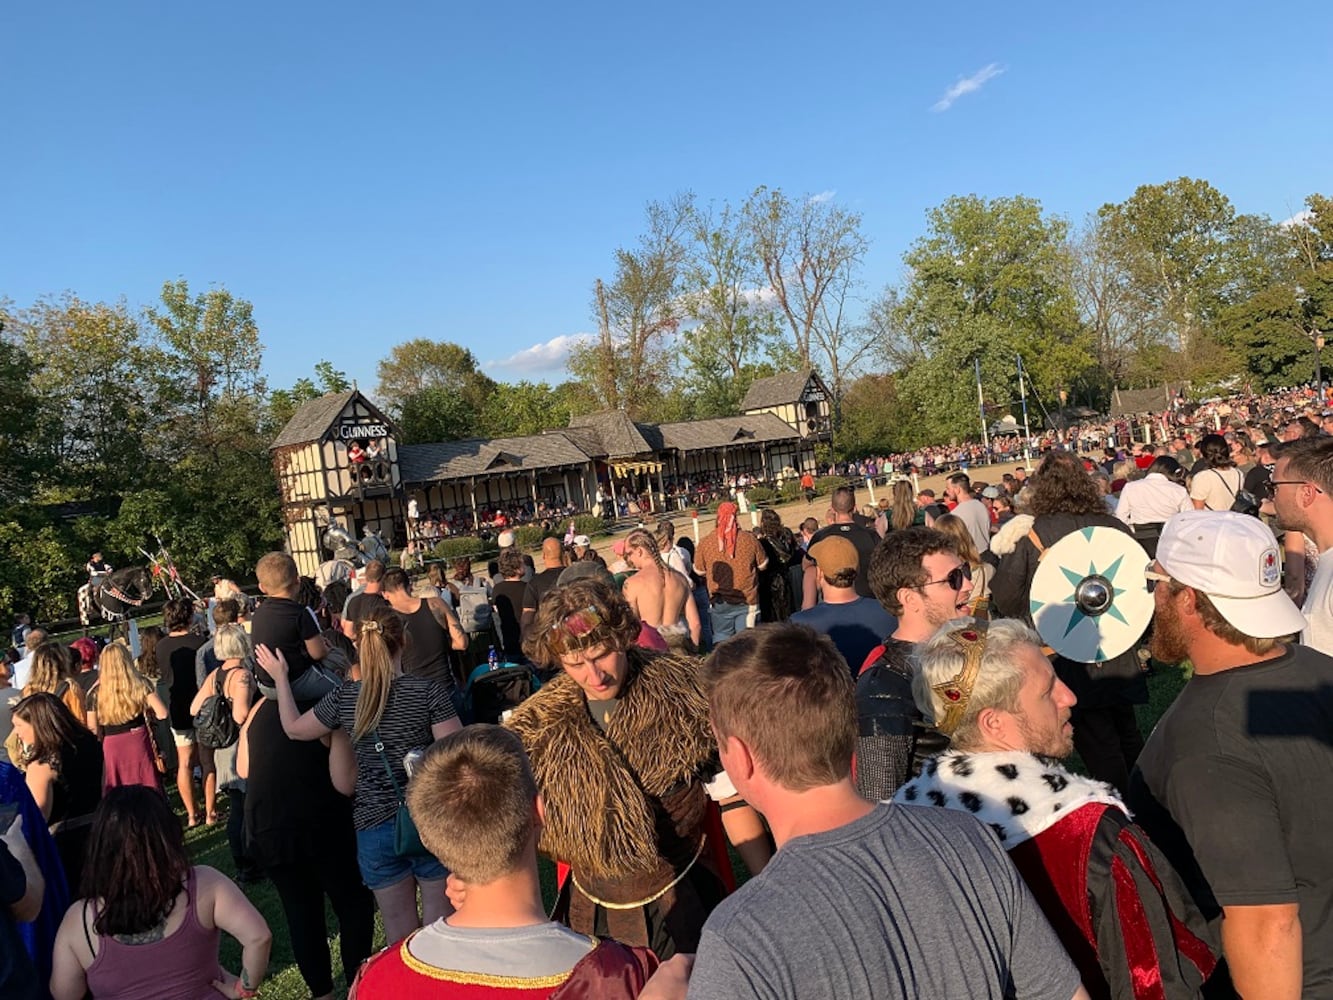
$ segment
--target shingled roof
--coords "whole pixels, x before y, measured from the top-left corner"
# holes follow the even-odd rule
[[[589,455],[561,432],[549,432],[544,434],[512,438],[479,438],[433,444],[405,445],[397,448],[402,481],[416,483],[484,476],[556,467],[585,465],[590,459]]]
[[[808,369],[802,371],[783,374],[757,380],[751,384],[741,404],[741,410],[746,412],[795,402],[799,400],[813,372]]]
[[[593,435],[600,446],[596,451],[588,451],[589,456],[617,458],[643,454],[652,451],[636,424],[622,411],[609,410],[570,418],[570,429],[585,451],[593,444]]]
[[[328,394],[304,403],[288,422],[270,446],[271,450],[287,446],[307,443],[319,440],[353,397],[357,395],[357,390],[349,390],[344,392]]]
[[[1110,416],[1120,416],[1168,410],[1171,405],[1171,401],[1180,390],[1182,386],[1167,384],[1147,389],[1133,390],[1124,390],[1116,388],[1113,393]]]
[[[752,444],[797,439],[801,436],[790,425],[771,412],[656,425],[662,437],[662,448],[686,452],[724,448],[733,445]]]

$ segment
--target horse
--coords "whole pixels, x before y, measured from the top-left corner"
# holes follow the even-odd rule
[[[90,627],[94,610],[98,611],[103,620],[113,624],[121,622],[132,616],[135,612],[153,593],[153,582],[151,572],[146,567],[127,567],[104,575],[100,582],[92,581],[80,588],[78,595],[80,620],[85,629]]]

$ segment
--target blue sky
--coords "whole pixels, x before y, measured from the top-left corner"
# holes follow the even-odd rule
[[[1329,122],[1333,4],[1323,2],[985,3],[768,4],[151,3],[9,3],[0,17],[0,88],[6,149],[0,169],[0,293],[21,305],[68,288],[84,298],[154,302],[163,281],[184,276],[195,289],[219,282],[256,306],[271,385],[288,385],[325,357],[372,389],[376,362],[398,341],[422,335],[468,345],[495,378],[560,377],[561,340],[591,329],[591,283],[611,273],[613,248],[637,238],[645,202],[690,189],[702,200],[741,200],[758,184],[831,197],[862,214],[872,249],[863,276],[867,296],[899,278],[902,253],[923,230],[925,211],[953,194],[1028,195],[1074,220],[1147,184],[1187,174],[1211,180],[1242,211],[1288,218],[1312,190],[1333,193],[1333,136]],[[979,83],[941,109],[951,88],[971,78]]]

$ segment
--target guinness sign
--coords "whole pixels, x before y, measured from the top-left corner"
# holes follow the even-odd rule
[[[338,435],[341,440],[347,441],[361,439],[383,438],[389,436],[389,429],[386,424],[376,423],[374,424],[341,424],[338,429]]]

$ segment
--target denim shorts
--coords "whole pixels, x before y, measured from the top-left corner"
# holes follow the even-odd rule
[[[391,887],[410,875],[423,882],[446,879],[448,872],[435,858],[430,856],[411,858],[398,857],[394,849],[394,820],[391,819],[374,827],[356,832],[357,846],[357,858],[364,884],[373,891]]]

